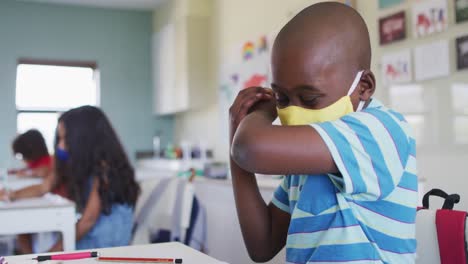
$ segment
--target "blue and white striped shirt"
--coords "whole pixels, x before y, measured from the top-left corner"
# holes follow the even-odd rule
[[[338,120],[310,125],[319,133],[326,144],[339,170],[340,175],[290,175],[285,177],[282,183],[276,190],[272,201],[275,206],[291,214],[291,218],[286,245],[286,263],[351,263],[355,264],[368,263],[414,263],[416,249],[415,230],[415,222],[417,202],[417,171],[415,153],[415,142],[410,126],[400,114],[385,107],[374,98],[366,109],[346,115]]]

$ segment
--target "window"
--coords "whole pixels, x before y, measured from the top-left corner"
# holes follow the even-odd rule
[[[392,108],[402,113],[405,117],[407,121],[411,126],[414,132],[414,136],[418,145],[427,144],[435,136],[428,133],[430,124],[428,123],[430,113],[426,109],[426,92],[421,85],[413,84],[407,84],[403,85],[393,85],[389,87],[391,107]]]
[[[451,88],[452,88],[452,104],[454,117],[453,121],[454,141],[455,144],[468,144],[468,84],[460,83],[454,83]]]
[[[17,132],[22,133],[33,128],[38,129],[43,134],[50,152],[53,152],[53,144],[57,122],[60,113],[82,105],[99,105],[98,72],[94,63],[76,63],[20,60],[17,68],[16,91],[17,125]]]

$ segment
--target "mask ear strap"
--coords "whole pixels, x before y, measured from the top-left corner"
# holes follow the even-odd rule
[[[364,106],[366,101],[363,101],[361,100],[358,105],[357,110],[356,108],[356,112],[358,112],[362,110]]]
[[[347,95],[349,96],[354,92],[357,87],[357,86],[361,79],[362,75],[364,71],[359,71],[356,75],[356,76]],[[360,100],[360,101],[356,110],[356,112],[361,111],[363,109],[365,102],[365,101]]]
[[[362,70],[357,73],[355,78],[348,92],[347,96],[351,95],[355,90],[357,87],[358,83],[359,83],[361,78],[364,71]]]

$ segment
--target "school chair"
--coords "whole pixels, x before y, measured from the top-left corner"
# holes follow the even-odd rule
[[[178,241],[201,251],[204,249],[206,238],[206,211],[195,196],[194,191],[193,184],[187,180],[182,178],[164,178],[144,181],[141,187],[142,191],[141,195],[137,203],[135,213],[135,223],[133,237],[131,244],[143,244],[163,242]]]

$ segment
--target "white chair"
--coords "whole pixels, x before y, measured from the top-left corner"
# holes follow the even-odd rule
[[[144,180],[141,184],[141,195],[137,203],[135,210],[135,226],[133,238],[131,244],[147,244],[151,242],[151,235],[159,230],[170,230],[179,234],[171,234],[177,236],[180,241],[184,241],[186,232],[189,226],[192,206],[194,195],[193,185],[185,179],[175,178]]]

